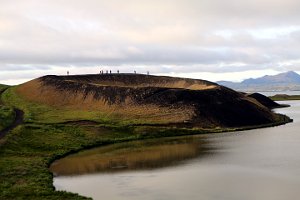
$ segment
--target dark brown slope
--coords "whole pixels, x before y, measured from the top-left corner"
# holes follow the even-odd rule
[[[269,108],[270,109],[282,107],[282,106],[269,98],[259,93],[254,93],[250,94],[247,94],[248,97],[251,97],[255,99],[263,105]]]
[[[278,118],[269,108],[259,103],[256,99],[210,82],[201,80],[154,76],[121,74],[109,74],[107,75],[56,76],[45,76],[22,85],[18,89],[19,93],[29,100],[58,107],[65,107],[77,109],[91,109],[112,114],[118,114],[121,120],[129,117],[137,117],[145,122],[153,115],[159,121],[165,123],[189,124],[190,126],[205,127],[234,127],[258,125],[266,124],[275,122]],[[141,111],[138,117],[133,115],[137,110]]]

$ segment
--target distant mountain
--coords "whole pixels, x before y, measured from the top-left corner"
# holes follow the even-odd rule
[[[260,78],[252,79],[254,78],[247,79],[239,83],[227,81],[220,81],[216,83],[236,90],[252,92],[259,91],[274,91],[295,90],[300,90],[300,75],[293,71],[290,71],[285,73],[281,73],[277,75],[271,76],[267,75]]]

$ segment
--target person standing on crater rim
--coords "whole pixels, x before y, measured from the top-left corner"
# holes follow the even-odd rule
[[[69,76],[69,71],[67,71],[67,75]]]

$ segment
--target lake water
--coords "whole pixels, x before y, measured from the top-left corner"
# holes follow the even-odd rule
[[[57,190],[65,190],[96,199],[123,200],[167,200],[171,199],[194,200],[285,200],[289,199],[293,200],[300,199],[300,101],[288,101],[283,103],[292,105],[275,111],[286,114],[295,120],[294,122],[281,126],[247,131],[196,136],[161,139],[112,145],[81,152],[58,161],[51,166],[51,170],[55,172],[54,185]]]

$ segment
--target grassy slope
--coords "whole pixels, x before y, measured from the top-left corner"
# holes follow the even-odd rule
[[[9,87],[9,86],[1,84],[0,85],[0,92],[1,92],[5,89]]]
[[[15,114],[14,110],[10,107],[0,105],[0,131],[3,130],[12,124],[15,118]]]
[[[19,96],[15,92],[16,87],[12,87],[3,93],[2,98],[5,103],[10,106],[15,106],[19,108],[25,112],[24,118],[25,122],[38,123],[60,123],[68,121],[81,120],[86,119],[84,120],[89,120],[101,122],[107,122],[107,119],[105,119],[105,116],[101,116],[101,113],[89,111],[80,111],[64,109],[58,109],[48,106],[35,103],[29,102],[25,100]]]
[[[120,117],[114,115],[110,113],[109,114],[97,111],[98,110],[79,110],[72,108],[58,108],[45,105],[37,104],[39,103],[30,102],[19,96],[15,91],[17,87],[12,87],[3,93],[2,98],[8,106],[14,106],[19,108],[25,112],[24,118],[25,122],[36,123],[48,123],[46,124],[62,123],[70,121],[85,120],[94,121],[99,123],[112,124],[120,126],[132,124],[144,124],[145,122],[139,119],[132,119],[124,120],[120,121]]]
[[[275,95],[275,96],[268,97],[274,101],[281,101],[296,100],[300,100],[300,95],[289,95],[279,96]]]
[[[1,98],[0,101],[0,131],[4,129],[10,125],[13,121],[15,117],[15,115],[14,110],[10,107],[2,105]],[[7,90],[8,86],[0,84],[0,95],[6,88]]]
[[[69,153],[90,147],[118,142],[148,138],[154,138],[179,135],[196,134],[211,132],[233,131],[238,129],[212,129],[208,130],[200,129],[195,130],[147,127],[138,127],[122,126],[110,123],[86,126],[80,125],[56,124],[54,122],[61,122],[71,120],[74,115],[79,119],[98,120],[100,122],[107,122],[111,119],[104,119],[99,115],[87,112],[77,112],[62,110],[57,110],[50,107],[34,104],[26,101],[17,96],[14,92],[14,88],[10,88],[3,94],[2,98],[5,104],[11,106],[15,106],[25,111],[25,124],[16,128],[4,138],[0,142],[0,199],[83,199],[85,198],[71,193],[54,191],[52,184],[52,176],[48,169],[49,164],[55,159],[63,156]]]

